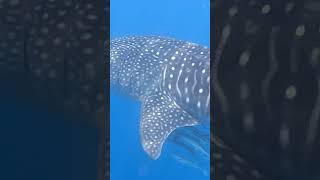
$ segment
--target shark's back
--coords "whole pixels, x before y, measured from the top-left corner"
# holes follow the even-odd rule
[[[158,56],[161,50],[162,44],[173,44],[175,41],[172,39],[166,39],[158,37],[152,36],[134,36],[130,37],[119,38],[111,41],[111,50],[110,54],[111,60],[111,87],[116,87],[133,97],[139,98],[140,96],[148,94],[159,81],[159,77],[163,69],[164,61]]]
[[[209,69],[209,49],[203,46],[188,42],[165,37],[151,36],[134,36],[130,37],[120,38],[111,41],[111,82],[112,86],[120,87],[120,89],[131,96],[138,98],[148,95],[158,88],[169,93],[176,103],[196,118],[201,118],[209,115],[209,108],[210,97],[209,88],[210,84]]]

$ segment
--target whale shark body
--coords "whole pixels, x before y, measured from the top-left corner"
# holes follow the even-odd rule
[[[181,127],[192,126],[203,124],[208,124],[209,120],[210,100],[210,52],[209,48],[193,43],[177,40],[170,38],[151,36],[138,36],[132,37],[119,38],[111,41],[110,52],[111,63],[110,64],[110,78],[111,88],[116,87],[130,96],[140,100],[142,104],[140,126],[141,143],[146,153],[153,159],[159,158],[163,144],[169,135],[176,129]]]

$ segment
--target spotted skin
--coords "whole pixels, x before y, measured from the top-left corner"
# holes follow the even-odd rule
[[[103,84],[105,71],[104,52],[104,43],[108,36],[108,1],[92,0],[68,0],[64,1],[56,0],[36,0],[32,1],[16,0],[0,0],[0,81],[1,83],[0,96],[8,96],[12,95],[21,97],[40,104],[51,109],[73,114],[77,118],[70,118],[75,120],[84,119],[99,127],[102,127],[106,117]],[[108,176],[108,164],[104,162],[99,162],[99,177]],[[109,146],[104,140],[99,147]],[[108,159],[109,153],[103,152]],[[98,159],[105,161],[102,157]],[[103,148],[102,151],[109,148]]]
[[[249,172],[256,170],[266,178],[275,180],[300,179],[319,179],[319,122],[320,118],[319,113],[319,41],[320,35],[319,31],[320,23],[319,19],[320,11],[319,1],[312,0],[304,1],[293,1],[289,0],[279,1],[274,0],[268,1],[262,1],[250,0],[246,1],[228,0],[216,0],[212,5],[213,18],[212,63],[213,68],[211,76],[213,81],[212,91],[215,98],[213,105],[214,118],[212,126],[213,134],[218,137],[237,154],[249,164],[251,164]],[[247,173],[246,168],[233,168],[234,165],[239,164],[235,159],[227,157],[228,151],[220,150],[218,145],[214,145],[212,151],[220,155],[212,157],[212,166],[217,172],[212,176],[216,179],[221,179],[254,180],[258,178]]]
[[[117,88],[131,96],[140,100],[142,104],[140,126],[141,142],[144,149],[149,156],[154,159],[159,158],[163,144],[171,132],[180,127],[193,126],[204,123],[208,120],[210,106],[209,103],[210,99],[209,86],[210,81],[209,72],[209,49],[203,46],[188,42],[165,37],[149,36],[135,36],[131,37],[125,37],[112,40],[111,45],[111,87]]]
[[[103,58],[104,42],[106,38],[106,29],[105,14],[107,9],[103,2],[86,0],[76,1],[69,0],[65,1],[52,0],[46,1],[35,1],[29,2],[18,0],[6,0],[0,2],[0,78],[7,81],[15,81],[19,84],[28,84],[27,86],[23,85],[23,89],[29,89],[39,100],[49,102],[57,107],[63,107],[73,111],[87,112],[91,113],[96,111],[103,106],[102,102]]]

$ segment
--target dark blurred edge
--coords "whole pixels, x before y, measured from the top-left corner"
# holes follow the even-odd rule
[[[110,179],[110,107],[109,109],[110,103],[110,95],[109,70],[109,65],[110,59],[109,55],[110,43],[110,0],[105,0],[106,5],[105,8],[106,9],[105,14],[103,20],[106,24],[106,34],[102,34],[101,36],[106,38],[105,39],[102,55],[103,67],[104,67],[103,72],[103,78],[104,76],[103,82],[103,86],[105,106],[103,119],[102,124],[101,147],[101,151],[99,159],[101,159],[101,165],[99,170],[98,168],[98,180],[106,180]]]
[[[211,5],[211,61],[211,82],[216,82],[217,68],[214,64],[218,64],[213,57],[214,51],[222,40],[223,33],[230,34],[232,40],[228,39],[228,48],[224,52],[224,66],[219,65],[219,81],[225,85],[226,94],[230,111],[226,112],[220,103],[218,95],[214,96],[213,90],[211,89],[211,135],[216,134],[221,135],[224,141],[243,156],[259,170],[272,179],[319,179],[319,124],[314,124],[315,131],[310,131],[312,120],[319,121],[319,116],[313,114],[319,114],[318,98],[319,86],[319,14],[320,10],[319,1],[314,0],[304,1],[223,1],[212,0]],[[247,81],[254,90],[260,89],[260,84],[266,76],[266,70],[271,69],[270,61],[274,61],[277,70],[268,81],[270,81],[269,87],[264,87],[264,92],[259,92],[251,97],[250,101],[242,102],[230,94],[240,91],[236,87],[243,81]],[[238,123],[245,110],[241,108],[248,104],[253,108],[249,111],[254,113],[257,120],[255,132],[248,135]],[[236,67],[238,62],[236,60],[249,43],[250,59],[255,59],[246,72],[240,70]],[[252,39],[246,40],[242,37],[245,21],[257,18],[253,23],[262,26]],[[290,147],[279,143],[279,133],[283,131],[282,125],[288,126],[290,133]],[[284,93],[291,85],[300,91],[299,95],[290,98]],[[234,8],[242,14],[241,20],[233,21],[229,20],[230,12]],[[260,15],[260,7],[272,7],[272,11],[268,16]],[[220,180],[219,175],[226,172],[221,171],[211,174],[211,179]],[[217,160],[211,156],[211,169],[214,165],[218,166]],[[258,6],[253,6],[257,11],[247,6],[248,2],[254,2]],[[232,26],[232,33],[223,30],[226,25]],[[215,144],[211,143],[211,155],[216,152]],[[307,142],[310,133],[314,136],[313,142]],[[231,124],[232,130],[226,131]],[[229,78],[225,75],[231,74]],[[211,88],[216,85],[212,83]],[[273,49],[273,53],[268,51]],[[264,151],[259,152],[259,148]]]
[[[51,113],[63,114],[68,119],[70,116],[72,120],[86,121],[79,124],[89,127],[87,128],[95,127],[99,130],[101,142],[96,145],[100,150],[97,155],[98,163],[97,176],[99,180],[106,179],[105,176],[109,170],[109,158],[104,158],[109,152],[109,146],[106,142],[109,138],[109,87],[107,85],[105,77],[109,75],[106,59],[105,49],[109,47],[110,7],[110,0],[98,0],[92,1],[96,6],[94,6],[99,15],[98,19],[99,23],[97,28],[99,33],[94,35],[98,40],[94,48],[95,50],[96,74],[98,78],[95,87],[99,93],[104,95],[103,102],[100,106],[87,109],[74,102],[70,104],[66,103],[69,97],[62,92],[57,91],[53,94],[47,89],[42,89],[47,86],[46,81],[37,79],[30,71],[29,66],[30,57],[28,53],[28,32],[30,27],[34,22],[29,22],[29,16],[32,12],[35,4],[49,3],[45,1],[33,0],[29,0],[17,5],[13,15],[8,11],[6,6],[3,6],[4,3],[9,3],[12,1],[0,1],[0,14],[2,17],[0,20],[0,33],[11,27],[15,26],[20,28],[16,33],[19,39],[15,39],[14,42],[21,42],[24,44],[18,47],[20,54],[14,57],[17,61],[7,63],[10,54],[6,57],[6,51],[9,51],[12,43],[8,42],[9,47],[0,49],[0,53],[5,54],[0,59],[0,101],[6,98],[11,99],[17,99],[22,102],[27,102],[43,107]],[[13,17],[19,19],[13,24],[7,23],[4,19],[7,17]],[[75,101],[80,103],[81,93]],[[24,149],[19,149],[18,153],[23,154]],[[6,43],[4,39],[0,36],[1,43]],[[80,44],[80,47],[86,47],[86,44]],[[70,87],[70,89],[79,89],[79,87]],[[74,86],[81,84],[74,81]],[[24,135],[17,132],[22,138]],[[44,40],[50,42],[49,38]],[[46,166],[46,164],[35,166]],[[79,1],[80,4],[86,1]],[[93,104],[96,102],[88,102]],[[0,121],[2,119],[0,113]],[[14,125],[19,127],[19,124]],[[67,18],[72,19],[72,17]]]
[[[214,160],[212,155],[214,152],[214,146],[212,142],[213,140],[213,122],[215,118],[214,111],[214,105],[215,105],[213,101],[214,93],[212,88],[213,86],[213,70],[214,72],[213,65],[213,55],[215,44],[214,42],[216,34],[214,30],[215,30],[214,26],[215,18],[214,20],[215,15],[213,10],[214,2],[215,4],[216,0],[210,0],[210,53],[210,88],[210,113],[210,179],[212,180],[216,180],[214,170]]]
[[[102,162],[103,164],[100,172],[102,172],[102,173],[99,179],[104,180],[109,180],[110,178],[110,72],[110,41],[110,0],[106,0],[107,12],[106,18],[107,36],[106,38],[103,56],[104,61],[105,65],[104,64],[105,69],[104,70],[106,79],[104,80],[105,94],[105,102],[106,106],[105,110],[106,114],[105,120],[103,126],[103,133],[102,137],[106,137],[102,139],[103,143],[101,144],[103,145]]]

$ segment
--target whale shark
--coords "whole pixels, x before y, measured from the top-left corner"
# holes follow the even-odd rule
[[[162,147],[168,136],[174,131],[179,128],[209,124],[210,102],[210,51],[208,47],[189,42],[166,37],[152,36],[131,36],[127,37],[117,38],[111,41],[110,50],[110,86],[138,100],[142,103],[140,123],[140,131],[141,143],[144,150],[152,159],[158,159],[161,153]]]

